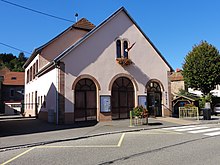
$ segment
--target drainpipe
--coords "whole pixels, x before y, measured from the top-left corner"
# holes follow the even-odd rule
[[[59,69],[58,64],[54,62],[55,63],[56,75],[56,123],[58,126],[59,122],[59,118],[58,103],[58,89],[59,83],[58,85],[59,82],[59,78],[58,80],[59,76]]]

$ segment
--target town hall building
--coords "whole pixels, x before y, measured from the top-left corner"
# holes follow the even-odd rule
[[[170,83],[168,77],[173,69],[145,34],[128,13],[126,9],[122,7],[99,25],[95,26],[85,18],[81,19],[54,38],[34,51],[24,66],[25,68],[25,116],[36,116],[41,119],[59,124],[63,122],[67,124],[82,121],[86,122],[90,120],[101,121],[108,121],[116,119],[124,119],[129,118],[129,113],[135,106],[142,105],[147,108],[151,116],[169,116],[172,114],[171,110],[170,95]]]

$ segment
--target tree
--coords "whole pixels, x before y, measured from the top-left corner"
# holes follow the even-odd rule
[[[220,72],[220,56],[219,52],[214,46],[210,44],[205,41],[202,41],[199,45],[195,45],[193,48],[191,52],[189,52],[185,59],[183,66],[183,74],[184,80],[187,86],[194,89],[199,90],[205,95],[211,94],[210,93],[210,91],[214,89],[217,84],[219,84]]]
[[[19,57],[17,57],[10,53],[10,54],[3,53],[5,54],[0,54],[0,69],[4,68],[5,67],[6,67],[12,71],[19,72],[23,72],[24,70],[23,66],[27,59],[24,55],[24,53],[21,53],[17,56]]]

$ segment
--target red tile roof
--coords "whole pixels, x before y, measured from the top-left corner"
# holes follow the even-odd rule
[[[181,71],[177,71],[179,72],[174,72],[169,76],[171,77],[169,77],[171,81],[183,81],[184,79]]]
[[[9,72],[5,74],[4,77],[3,85],[24,85],[25,83],[25,73],[23,72]]]
[[[96,27],[95,26],[95,25],[88,21],[87,19],[83,18],[81,19],[73,25],[74,28],[78,28],[87,30],[91,30]]]

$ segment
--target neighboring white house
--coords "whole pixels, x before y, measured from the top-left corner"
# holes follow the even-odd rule
[[[26,84],[25,85],[25,109],[26,115],[37,116],[50,122],[63,123],[73,123],[77,121],[83,121],[94,120],[99,121],[128,118],[130,110],[137,105],[142,105],[147,107],[151,116],[169,116],[171,107],[170,98],[170,85],[168,77],[172,69],[171,67],[153,44],[131,17],[123,6],[103,22],[96,27],[87,20],[83,18],[67,29],[59,35],[44,45],[35,50],[25,65]]]

